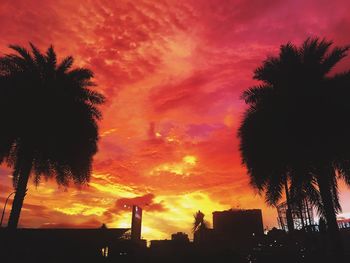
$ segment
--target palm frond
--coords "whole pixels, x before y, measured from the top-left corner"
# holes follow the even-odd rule
[[[57,62],[57,58],[56,54],[52,45],[48,48],[48,49],[46,53],[46,60],[48,64],[49,64],[52,69],[55,69],[56,67]]]
[[[30,64],[34,63],[33,62],[33,59],[28,50],[23,47],[22,47],[18,45],[9,45],[9,49],[10,48],[14,50],[19,54],[23,57],[22,58]]]
[[[245,102],[247,104],[255,104],[267,98],[266,97],[267,95],[268,97],[273,90],[274,89],[270,86],[266,85],[261,85],[253,87],[252,87],[244,91],[241,97]]]
[[[98,132],[98,120],[102,118],[102,114],[98,106],[105,102],[104,96],[91,88],[96,86],[92,80],[93,72],[85,68],[72,68],[73,58],[67,57],[59,63],[53,46],[49,47],[43,55],[36,46],[30,43],[31,53],[22,47],[14,45],[10,47],[17,53],[0,57],[0,83],[6,97],[1,97],[0,100],[6,100],[6,105],[13,107],[8,112],[6,118],[8,125],[0,133],[0,161],[14,168],[13,179],[15,185],[21,174],[21,161],[25,158],[32,160],[33,180],[37,185],[43,176],[47,178],[54,177],[58,183],[67,187],[70,181],[78,185],[88,182],[92,168],[92,157],[97,152]],[[31,149],[22,151],[30,145]],[[1,109],[4,104],[0,102]],[[27,152],[26,157],[22,152]]]
[[[93,78],[93,72],[91,70],[84,68],[76,68],[78,69],[74,69],[68,72],[67,75],[74,80],[80,83],[90,79]]]
[[[344,58],[347,56],[347,52],[349,51],[350,46],[347,46],[343,47],[335,47],[330,53],[326,55],[322,62],[323,75],[324,74],[326,74],[330,72],[338,62],[339,62]]]
[[[72,56],[67,56],[69,57],[64,58],[60,64],[59,64],[57,68],[57,72],[61,73],[65,73],[70,69],[73,64],[74,60]]]
[[[33,55],[34,55],[34,60],[37,65],[37,66],[42,67],[45,65],[46,59],[45,57],[34,44],[30,43],[29,43],[31,47]]]

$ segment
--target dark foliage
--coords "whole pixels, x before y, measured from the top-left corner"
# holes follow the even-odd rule
[[[275,204],[282,196],[285,179],[290,182],[291,194],[296,197],[305,196],[319,208],[319,212],[326,218],[328,227],[333,234],[333,242],[338,230],[336,222],[336,213],[341,210],[338,197],[338,189],[337,180],[339,176],[350,186],[350,127],[349,123],[350,109],[350,71],[334,75],[330,74],[335,65],[347,55],[348,47],[337,47],[331,48],[332,42],[324,40],[308,38],[299,48],[290,43],[281,46],[279,55],[275,57],[269,57],[254,71],[254,79],[261,81],[261,85],[246,90],[242,96],[248,106],[239,130],[240,148],[242,159],[248,170],[252,185],[261,192],[265,192],[267,204]]]
[[[13,182],[17,192],[25,190],[27,182],[23,183],[25,189],[19,190],[19,181],[24,177],[29,177],[29,173],[33,171],[35,183],[39,183],[41,177],[49,178],[54,177],[58,184],[67,186],[70,180],[77,184],[82,184],[88,182],[91,171],[92,159],[97,150],[98,132],[97,122],[101,117],[101,113],[96,106],[104,102],[104,96],[91,89],[95,86],[92,81],[93,73],[85,68],[72,68],[74,58],[70,57],[64,59],[58,64],[56,54],[52,46],[43,54],[31,43],[31,51],[19,46],[9,46],[15,53],[0,57],[0,111],[2,115],[2,126],[0,130],[0,163],[4,163],[13,168]],[[25,178],[21,181],[27,181],[29,178]]]
[[[327,75],[331,70],[346,54],[348,47],[329,49],[332,43],[324,40],[314,39],[308,39],[299,48],[290,43],[281,46],[279,57],[271,57],[264,61],[262,66],[255,70],[254,78],[262,82],[261,86],[251,88],[244,92],[242,97],[249,106],[239,130],[239,136],[241,140],[240,149],[242,156],[243,163],[247,166],[253,186],[262,191],[266,191],[266,198],[269,204],[273,204],[281,198],[283,187],[283,180],[286,176],[292,180],[292,185],[305,184],[303,188],[310,197],[318,195],[316,187],[315,174],[318,174],[323,165],[331,165],[339,170],[339,174],[349,185],[350,173],[350,143],[348,118],[350,114],[350,73],[347,72],[333,76]],[[333,176],[331,181],[333,194],[337,199],[337,182]],[[335,205],[339,210],[339,203]],[[295,191],[298,187],[292,187]]]

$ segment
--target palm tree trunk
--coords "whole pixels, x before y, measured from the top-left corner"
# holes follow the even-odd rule
[[[328,167],[323,169],[317,177],[317,181],[325,214],[325,217],[327,225],[327,233],[329,237],[330,249],[331,254],[335,256],[342,256],[343,252],[343,247],[338,225],[336,219],[336,214],[334,206],[333,199],[330,182],[331,182],[330,178],[335,175],[334,167]]]
[[[288,230],[289,233],[292,233],[294,230],[294,225],[292,213],[292,206],[290,198],[290,196],[288,188],[288,183],[286,178],[284,182],[284,183],[286,195],[287,208],[286,215]]]
[[[303,212],[303,205],[301,200],[299,203],[298,201],[298,205],[300,216],[302,226],[302,230],[305,231],[305,224]]]
[[[31,162],[25,162],[25,163],[21,168],[16,187],[16,191],[13,202],[11,212],[9,217],[8,226],[9,229],[16,229],[19,221],[20,214],[27,189],[27,185],[30,173],[32,166]]]
[[[307,225],[311,226],[313,223],[312,221],[311,223],[311,217],[310,212],[309,201],[305,198],[304,197],[304,202],[307,214],[308,221],[307,219]]]

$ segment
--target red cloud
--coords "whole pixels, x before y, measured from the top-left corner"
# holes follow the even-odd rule
[[[134,205],[136,205],[142,208],[143,210],[153,212],[163,212],[167,210],[163,203],[163,202],[156,203],[154,200],[155,196],[153,194],[149,193],[150,194],[145,194],[145,195],[132,198],[122,198],[117,200],[115,204],[115,207],[113,207],[112,211],[117,213],[121,211],[130,211],[131,207]]]

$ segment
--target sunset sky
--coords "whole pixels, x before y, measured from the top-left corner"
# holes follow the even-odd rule
[[[279,0],[114,0],[0,0],[0,55],[11,52],[8,48],[8,44],[19,44],[28,47],[28,41],[32,42],[42,50],[53,44],[60,57],[74,55],[76,66],[84,66],[93,70],[98,90],[107,97],[107,103],[102,107],[103,119],[100,123],[99,151],[94,160],[94,170],[89,184],[78,189],[73,185],[68,188],[59,187],[52,181],[42,181],[38,187],[31,182],[20,219],[20,227],[99,227],[103,222],[109,227],[130,227],[131,213],[130,205],[137,204],[144,208],[142,236],[147,239],[158,239],[169,238],[171,233],[182,231],[191,235],[193,215],[198,209],[204,212],[207,220],[211,223],[213,211],[234,208],[262,208],[265,226],[274,227],[277,223],[275,210],[266,206],[262,197],[250,187],[248,177],[239,157],[237,131],[245,106],[240,97],[241,92],[255,83],[252,79],[252,72],[266,56],[277,54],[280,45],[289,41],[299,44],[309,36],[318,36],[333,40],[338,45],[350,44],[350,1],[335,0],[331,1]],[[3,165],[0,169],[0,205],[1,211],[6,197],[12,190],[11,170]],[[342,184],[341,197],[344,214],[350,216],[350,191]],[[336,70],[350,69],[350,59],[346,58]],[[5,222],[9,213],[7,209]]]

